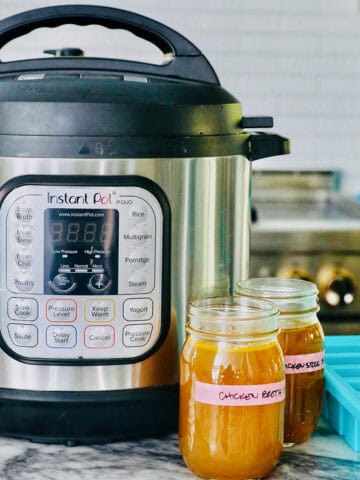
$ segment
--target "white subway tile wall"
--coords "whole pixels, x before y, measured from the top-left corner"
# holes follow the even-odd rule
[[[343,188],[350,196],[360,191],[360,0],[206,0],[72,0],[47,1],[43,0],[0,0],[0,18],[22,11],[48,5],[77,3],[100,4],[131,10],[154,18],[174,28],[189,38],[203,51],[215,68],[223,85],[240,99],[246,115],[274,115],[275,131],[291,138],[292,155],[257,161],[254,168],[269,169],[339,169],[343,171]],[[36,56],[45,48],[81,47],[90,55],[102,55],[144,59],[155,62],[160,60],[159,52],[144,42],[123,32],[109,31],[93,26],[84,28],[69,26],[51,30],[38,30],[22,40],[14,40],[0,55],[3,60]]]

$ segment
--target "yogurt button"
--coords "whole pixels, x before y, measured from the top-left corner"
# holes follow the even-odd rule
[[[129,321],[134,321],[132,320],[141,321],[146,321],[151,319],[153,314],[153,302],[151,298],[138,298],[136,299],[127,299],[124,303],[124,318]]]
[[[15,345],[22,347],[35,347],[38,342],[38,329],[34,325],[24,324],[9,324],[8,327],[9,334],[12,341]]]

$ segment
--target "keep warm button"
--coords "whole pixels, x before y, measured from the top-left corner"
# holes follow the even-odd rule
[[[142,347],[146,345],[150,339],[153,327],[152,324],[138,324],[134,325],[127,325],[123,330],[123,344],[127,347]]]

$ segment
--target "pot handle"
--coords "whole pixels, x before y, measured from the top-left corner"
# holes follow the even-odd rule
[[[167,26],[147,17],[131,12],[115,8],[91,5],[63,5],[41,8],[28,11],[6,18],[0,22],[0,49],[12,40],[41,27],[55,27],[70,23],[82,26],[95,24],[114,29],[124,29],[154,44],[165,54],[171,54],[172,58],[166,63],[159,65],[115,59],[90,58],[46,58],[16,61],[0,63],[0,73],[15,73],[30,71],[81,69],[82,70],[123,71],[128,73],[147,74],[181,79],[219,85],[218,77],[209,62],[199,49],[183,36]]]
[[[253,161],[259,159],[274,156],[282,155],[290,153],[290,140],[277,134],[258,132],[254,132],[249,135],[248,142],[248,158]]]

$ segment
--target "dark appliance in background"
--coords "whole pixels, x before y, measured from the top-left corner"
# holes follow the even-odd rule
[[[338,172],[284,171],[253,171],[253,207],[256,213],[252,226],[250,256],[250,276],[274,276],[310,280],[317,283],[320,293],[320,317],[326,334],[360,334],[360,204],[346,197],[339,192],[339,182],[340,176]]]

